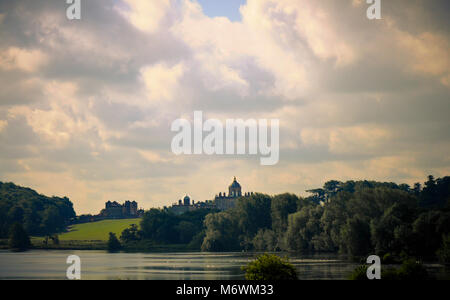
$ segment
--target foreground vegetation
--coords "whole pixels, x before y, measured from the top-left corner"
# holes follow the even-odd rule
[[[289,263],[288,259],[284,259],[276,255],[272,254],[264,254],[259,256],[254,260],[250,262],[247,266],[242,267],[243,271],[245,271],[245,278],[248,280],[270,281],[291,280],[297,280],[297,273],[295,267]]]

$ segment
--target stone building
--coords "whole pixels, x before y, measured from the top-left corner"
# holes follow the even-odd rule
[[[169,209],[171,212],[177,215],[180,215],[184,213],[189,211],[193,211],[199,209],[214,209],[213,201],[195,202],[193,199],[191,203],[191,198],[187,195],[182,199],[184,200],[178,200],[178,203],[172,205]]]
[[[193,211],[199,209],[215,209],[220,211],[224,211],[230,209],[234,207],[238,198],[251,196],[254,193],[242,193],[241,185],[237,181],[235,176],[234,180],[228,188],[228,194],[224,193],[220,193],[215,196],[214,200],[207,200],[203,202],[194,202],[187,194],[181,201],[181,199],[170,207],[168,209],[175,214],[179,215],[189,211]]]
[[[215,208],[221,211],[227,210],[233,208],[235,205],[238,198],[251,196],[254,193],[250,193],[250,192],[242,194],[242,190],[241,186],[237,181],[235,176],[234,179],[230,186],[228,188],[228,196],[224,191],[223,195],[222,192],[215,196],[214,202]]]
[[[142,213],[142,211],[138,209],[138,205],[136,201],[125,201],[124,204],[119,204],[119,203],[115,201],[113,202],[109,201],[105,203],[105,207],[106,208],[101,211],[99,216],[107,218],[128,218],[139,217]]]

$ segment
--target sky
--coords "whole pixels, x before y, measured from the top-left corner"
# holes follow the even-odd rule
[[[98,213],[106,201],[135,200],[145,209],[170,205],[188,193],[195,201],[211,199],[220,192],[225,192],[235,175],[245,191],[273,194],[288,192],[305,195],[305,190],[320,187],[327,180],[352,180],[367,179],[411,184],[424,181],[429,173],[439,178],[450,174],[450,67],[449,0],[382,1],[382,20],[369,20],[366,16],[367,4],[361,0],[271,0],[219,1],[171,0],[108,0],[82,1],[82,20],[67,20],[65,1],[45,0],[0,0],[0,180],[30,187],[43,194],[69,197],[78,213]],[[178,118],[192,119],[195,110],[201,110],[205,118],[230,119],[280,119],[280,161],[275,166],[261,166],[256,156],[176,155],[171,151],[171,123]]]
[[[237,21],[241,21],[240,6],[244,5],[246,4],[246,0],[201,0],[197,2],[201,5],[204,14],[210,17],[226,17],[233,22]]]

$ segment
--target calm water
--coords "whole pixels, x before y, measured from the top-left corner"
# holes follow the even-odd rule
[[[0,279],[65,279],[67,266],[66,260],[69,255],[75,254],[81,258],[82,279],[155,279],[188,280],[202,279],[211,280],[245,279],[240,267],[247,264],[257,254],[241,253],[118,253],[112,254],[101,251],[52,251],[36,250],[20,253],[14,253],[6,251],[0,251]],[[290,257],[291,262],[297,267],[301,279],[344,279],[356,265],[339,259],[335,257],[315,255],[317,256]]]
[[[35,250],[21,253],[14,253],[6,251],[0,251],[0,279],[65,279],[67,267],[66,260],[69,255],[78,255],[81,259],[81,279],[131,279],[194,280],[198,279],[211,280],[223,280],[244,279],[244,275],[240,268],[246,264],[255,257],[256,253],[120,253],[112,254],[101,251],[56,251]],[[336,255],[320,255],[294,256],[290,255],[290,260],[297,268],[300,279],[345,279],[358,264],[341,259]]]

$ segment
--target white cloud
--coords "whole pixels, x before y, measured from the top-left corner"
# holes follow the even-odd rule
[[[37,71],[48,62],[48,56],[40,50],[34,49],[29,50],[16,47],[11,47],[1,52],[0,53],[0,69],[7,70],[19,70],[30,73]]]
[[[151,101],[168,101],[173,100],[177,96],[182,96],[180,90],[181,86],[180,81],[186,69],[183,62],[173,66],[169,66],[164,63],[154,65],[145,67],[141,69],[141,76],[145,85],[147,98]]]
[[[160,0],[156,1],[138,0],[123,0],[129,7],[127,8],[117,7],[118,11],[123,15],[135,26],[139,29],[146,32],[153,33],[157,31],[160,27],[164,19],[168,13],[171,8],[171,0]]]

